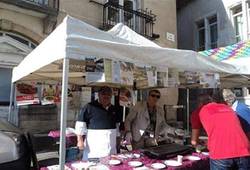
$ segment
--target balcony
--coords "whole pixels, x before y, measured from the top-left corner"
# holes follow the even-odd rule
[[[111,28],[118,23],[121,22],[139,34],[143,36],[152,40],[160,37],[158,36],[160,35],[154,34],[153,29],[154,23],[156,20],[156,15],[152,14],[152,12],[151,11],[143,10],[138,10],[136,11],[125,7],[115,3],[109,2],[103,5],[103,30],[107,30]]]
[[[45,14],[53,16],[56,16],[58,14],[59,6],[59,0],[0,0],[0,2],[9,3],[7,4],[15,5],[19,7],[24,8],[30,10],[31,10]]]

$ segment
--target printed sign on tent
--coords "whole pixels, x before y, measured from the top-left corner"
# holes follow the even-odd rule
[[[104,59],[88,58],[86,58],[86,81],[87,83],[98,82],[105,82],[104,65]]]
[[[218,73],[200,73],[200,84],[205,88],[219,88],[220,84],[220,80],[219,75]]]
[[[178,87],[179,83],[180,85],[179,74],[178,70],[174,69],[168,69],[168,87]]]
[[[134,69],[134,79],[136,83],[136,87],[139,88],[144,88],[148,87],[148,83],[147,72],[146,67],[136,65]]]
[[[112,82],[112,76],[113,78],[112,71],[112,60],[108,59],[104,59],[104,64],[105,78],[105,82]]]
[[[194,84],[199,83],[200,79],[199,81],[199,73],[195,72],[186,71],[184,72],[185,80],[185,84]]]
[[[159,69],[161,70],[157,70],[157,86],[160,87],[167,87],[168,85],[168,69]]]
[[[26,82],[24,83],[17,83],[16,86],[16,97],[17,105],[19,106],[24,105],[37,104],[41,103],[39,101],[38,92],[38,88],[36,84],[37,83],[30,83]]]
[[[120,83],[121,82],[120,67],[120,62],[118,61],[112,61],[112,82],[115,83]]]
[[[44,105],[50,104],[59,103],[61,99],[60,94],[61,96],[61,86],[58,82],[57,84],[43,84],[42,87],[42,97],[41,104]]]
[[[121,84],[127,85],[131,85],[132,87],[134,79],[133,76],[134,65],[132,63],[124,62],[120,62],[120,70]]]

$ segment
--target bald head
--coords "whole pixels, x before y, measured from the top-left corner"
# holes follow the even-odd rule
[[[235,95],[232,91],[233,90],[227,89],[223,89],[222,93],[224,101],[229,105],[231,105],[229,106],[233,105],[234,101],[236,100],[236,96]]]

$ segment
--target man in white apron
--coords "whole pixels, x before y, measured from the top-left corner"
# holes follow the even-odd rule
[[[101,87],[98,93],[99,100],[89,103],[82,108],[75,126],[77,137],[77,146],[82,150],[83,148],[83,160],[87,160],[91,158],[99,158],[107,156],[112,154],[116,154],[116,138],[119,134],[119,125],[117,117],[117,111],[115,107],[111,103],[112,92],[111,88],[107,87]]]

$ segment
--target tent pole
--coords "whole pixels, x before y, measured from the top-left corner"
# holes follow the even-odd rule
[[[13,123],[13,115],[11,114],[12,110],[13,97],[14,93],[13,95],[14,91],[14,89],[13,91],[15,84],[16,83],[11,83],[11,87],[10,98],[9,108],[8,119],[9,122]]]
[[[59,162],[60,170],[64,170],[65,161],[66,141],[65,143],[66,138],[66,134],[67,114],[67,107],[68,89],[68,78],[69,64],[69,60],[68,58],[64,58],[63,63],[63,71],[62,84],[61,101],[61,106],[60,123],[60,143],[59,158]]]
[[[122,121],[125,122],[126,114],[126,108],[127,107],[123,106],[123,116]]]
[[[187,95],[187,100],[186,98],[187,102],[187,111],[186,109],[187,113],[187,131],[189,132],[190,129],[189,124],[190,115],[189,114],[189,88],[187,88],[187,93],[186,91]]]

